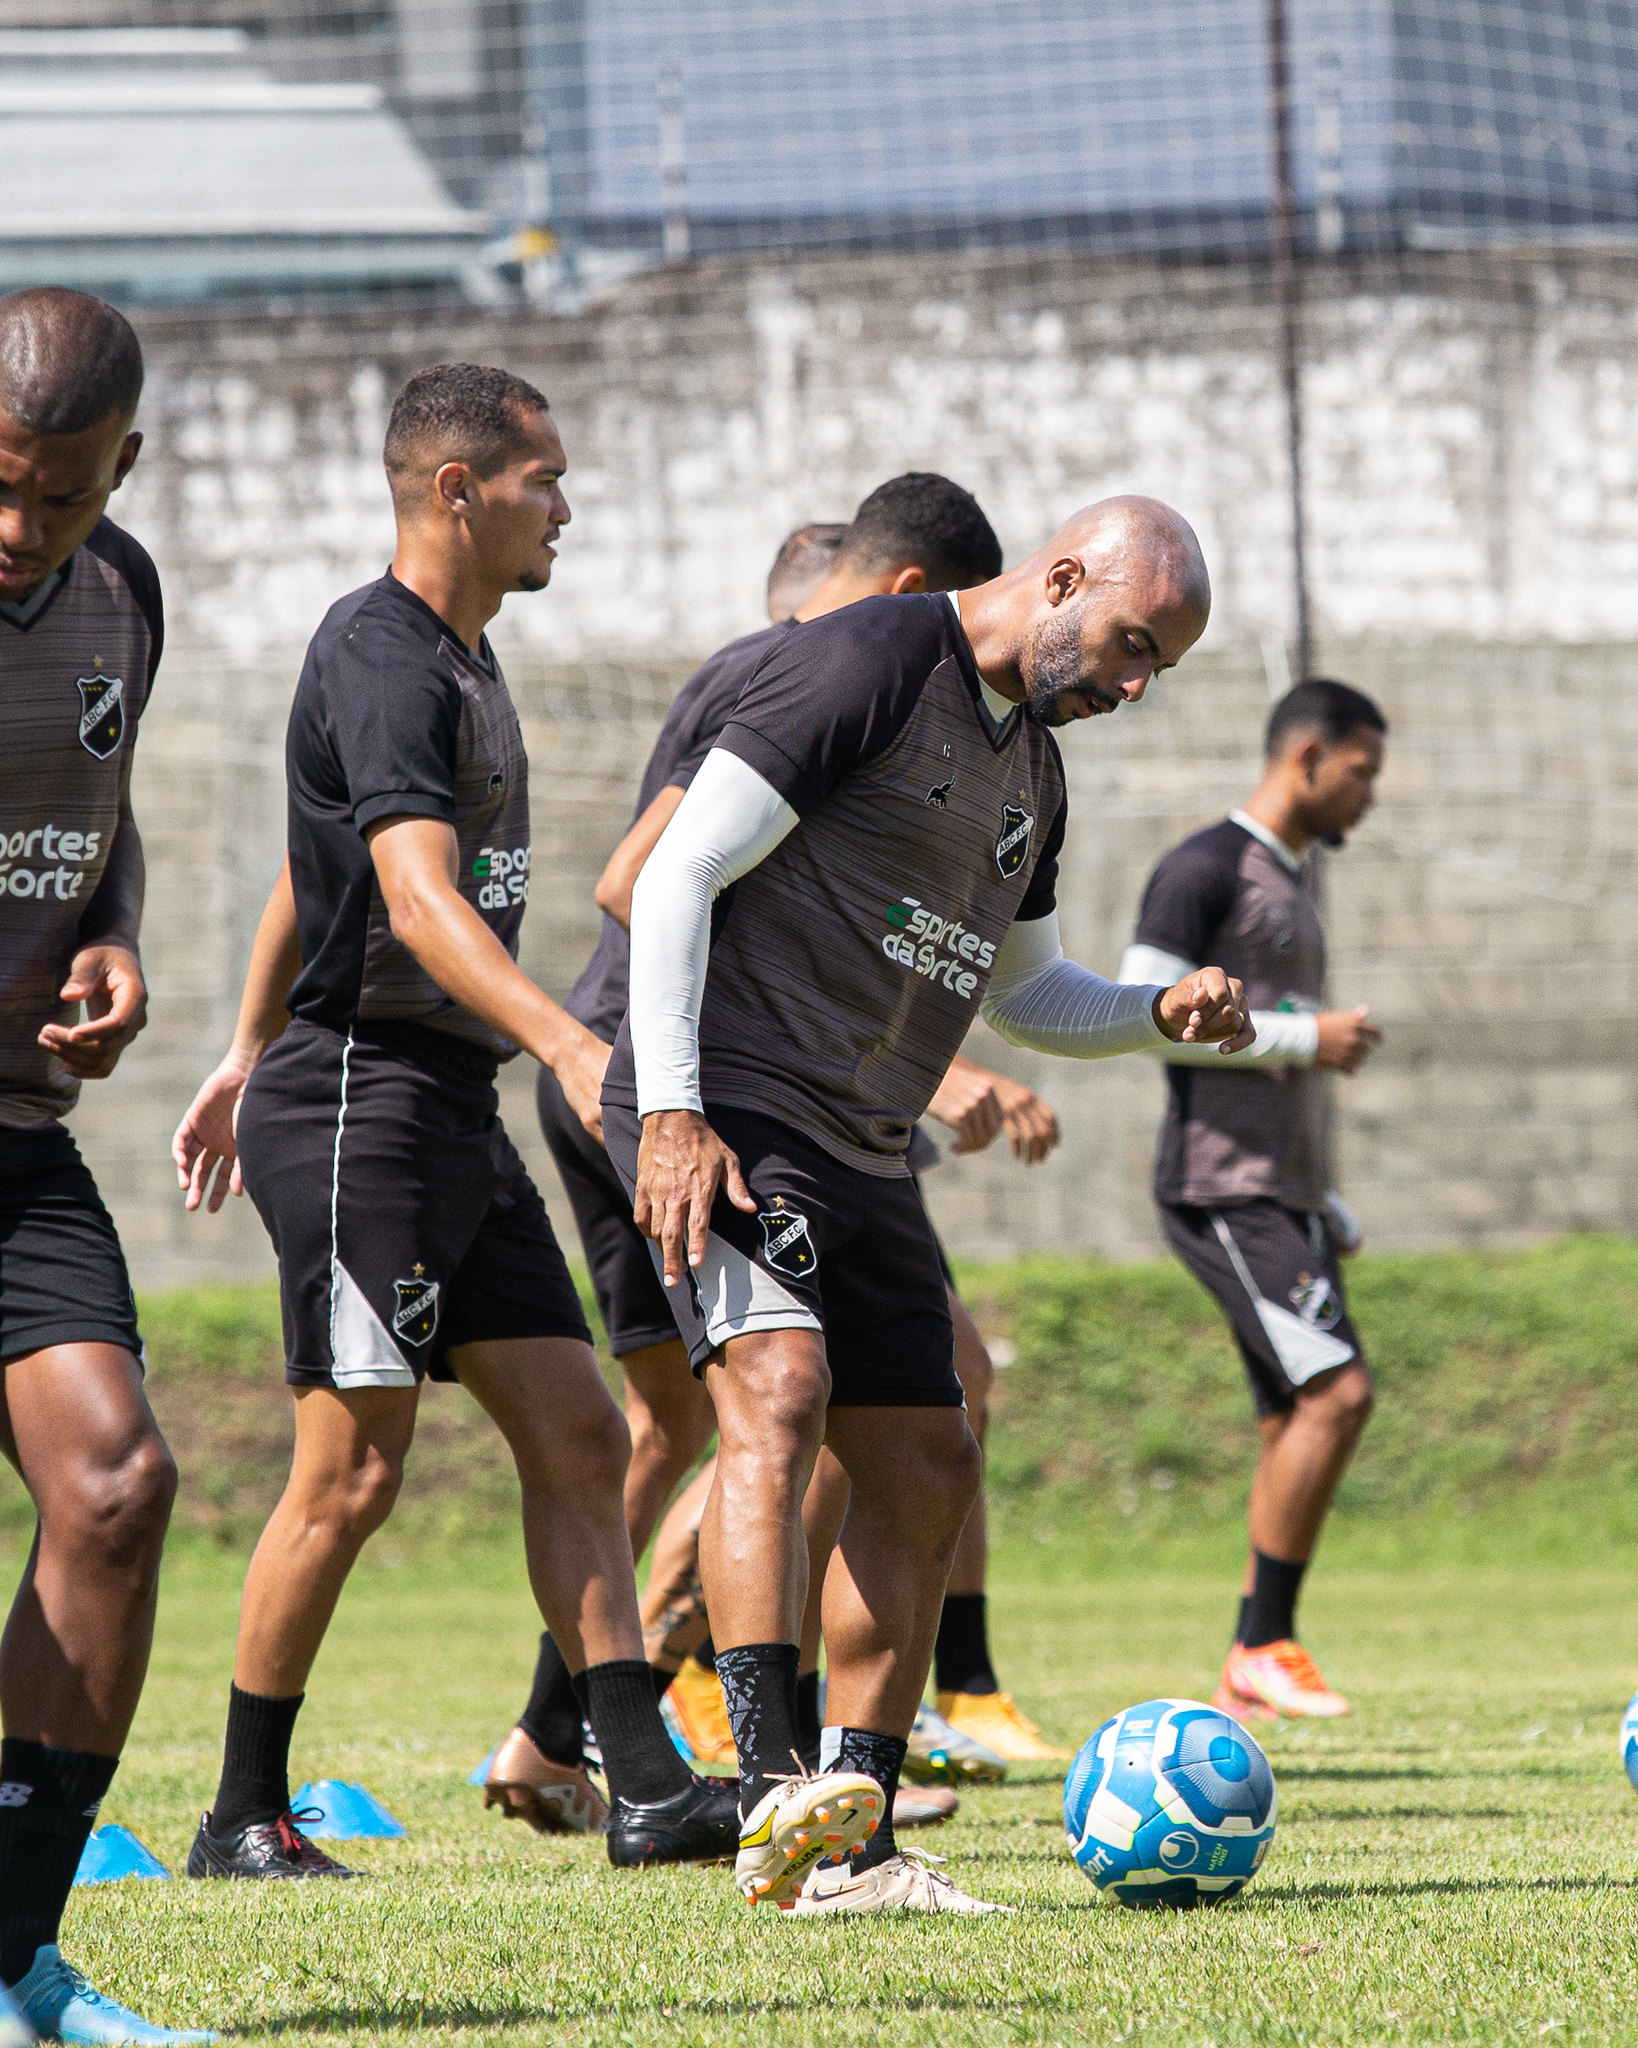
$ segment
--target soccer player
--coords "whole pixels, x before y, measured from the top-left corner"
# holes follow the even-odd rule
[[[1097,1057],[1173,1040],[1249,1043],[1239,986],[1213,966],[1166,988],[1121,989],[1063,958],[1054,884],[1065,827],[1065,777],[1051,727],[1133,702],[1198,639],[1210,610],[1207,571],[1187,523],[1150,499],[1115,499],[1082,512],[1026,563],[962,594],[863,599],[772,641],[639,877],[633,895],[629,1010],[605,1075],[603,1134],[661,1264],[674,1315],[715,1403],[721,1447],[701,1534],[702,1569],[741,1772],[742,1836],[735,1877],[744,1895],[810,1912],[985,1909],[894,1843],[890,1805],[929,1665],[951,1557],[979,1485],[979,1456],[953,1366],[950,1311],[931,1226],[904,1164],[909,1137],[979,1011],[1012,1041],[1072,1056]],[[822,1441],[836,1454],[853,1488],[823,1596],[829,1679],[821,1773],[793,1777],[798,1634],[808,1571],[799,1509]]]
[[[1149,881],[1121,979],[1145,983],[1210,957],[1243,980],[1258,1031],[1255,1044],[1227,1060],[1204,1061],[1193,1047],[1166,1047],[1168,1098],[1154,1181],[1162,1226],[1173,1248],[1228,1315],[1249,1378],[1263,1440],[1248,1507],[1250,1550],[1236,1635],[1223,1671],[1215,1704],[1244,1718],[1342,1715],[1347,1709],[1296,1637],[1296,1598],[1334,1492],[1372,1410],[1372,1381],[1346,1301],[1339,1259],[1359,1246],[1358,1226],[1330,1185],[1330,1097],[1325,1072],[1355,1073],[1381,1038],[1365,1007],[1326,1009],[1324,940],[1309,852],[1315,842],[1336,846],[1369,810],[1384,751],[1386,721],[1368,697],[1338,681],[1305,680],[1280,699],[1267,722],[1265,774],[1243,809],[1188,839],[1161,859]]]
[[[189,1854],[194,1877],[310,1878],[349,1874],[303,1835],[289,1808],[288,1749],[310,1669],[352,1563],[397,1496],[424,1375],[461,1382],[497,1422],[518,1464],[531,1583],[575,1674],[574,1755],[583,1711],[598,1731],[613,1799],[606,1837],[615,1864],[718,1856],[733,1837],[732,1797],[690,1775],[663,1730],[643,1650],[621,1497],[630,1438],[600,1376],[572,1283],[541,1202],[496,1115],[496,1064],[522,1047],[553,1068],[577,1115],[595,1128],[606,1047],[546,997],[514,964],[530,873],[527,767],[516,713],[484,631],[508,592],[544,589],[568,510],[560,488],[565,453],[542,395],[501,370],[454,363],[411,377],[393,406],[384,452],[399,534],[390,571],[332,607],[309,649],[288,725],[289,854],[258,932],[234,1046],[183,1120],[173,1151],[191,1207],[231,1168],[256,1204],[277,1250],[296,1439],[291,1476],[246,1574],[220,1789]],[[564,1771],[565,1799],[589,1796],[583,1772]]]
[[[144,891],[143,849],[130,798],[133,752],[164,639],[160,589],[148,554],[103,515],[141,449],[133,423],[144,375],[137,337],[114,308],[74,290],[31,289],[0,298],[0,774],[7,835],[0,852],[0,1240],[0,1353],[4,1390],[0,1445],[28,1488],[39,1522],[0,1655],[0,1979],[40,2037],[71,2042],[180,2042],[215,2038],[154,2027],[95,1991],[58,1951],[59,1924],[87,1837],[115,1772],[145,1678],[176,1470],[143,1393],[143,1351],[129,1279],[115,1227],[63,1121],[85,1080],[107,1077],[145,1022],[146,992],[138,942]]]
[[[612,1043],[626,1010],[629,910],[632,885],[765,651],[786,636],[792,609],[805,620],[867,596],[959,587],[984,581],[1001,565],[1000,543],[972,496],[944,477],[915,472],[885,482],[862,503],[851,526],[799,528],[781,547],[768,583],[773,625],[730,644],[695,672],[674,701],[644,770],[633,821],[595,889],[605,919],[597,948],[567,1000],[568,1011],[601,1039]],[[668,1498],[704,1450],[715,1428],[715,1409],[690,1364],[627,1197],[602,1145],[589,1134],[549,1070],[542,1069],[536,1093],[542,1129],[569,1195],[611,1348],[625,1372],[633,1451],[626,1487],[626,1516],[634,1555],[642,1555]],[[598,1824],[595,1806],[563,1807],[560,1791],[574,1707],[567,1668],[549,1633],[541,1639],[534,1684],[522,1717],[490,1760],[484,1802],[545,1832]],[[1003,1091],[1025,1152],[1044,1154],[1049,1115],[1021,1088],[960,1062],[946,1083],[953,1121],[993,1136],[1003,1116],[997,1091]],[[716,1682],[695,1663],[668,1659],[661,1648],[655,1684],[683,1670],[678,1704],[687,1724],[690,1689],[710,1695]],[[711,1760],[724,1754],[701,1742],[696,1753]]]

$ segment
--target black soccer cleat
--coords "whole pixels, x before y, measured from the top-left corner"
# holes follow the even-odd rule
[[[190,1878],[303,1880],[321,1878],[352,1879],[359,1874],[336,1861],[303,1834],[297,1824],[298,1816],[289,1809],[269,1823],[255,1824],[234,1836],[218,1837],[211,1833],[211,1813],[204,1813],[189,1854],[186,1871]],[[305,1808],[299,1818],[314,1818]]]
[[[660,1864],[733,1860],[738,1851],[740,1828],[737,1780],[694,1778],[689,1788],[664,1800],[640,1803],[623,1800],[613,1801],[606,1835],[609,1859],[616,1868],[632,1868]]]

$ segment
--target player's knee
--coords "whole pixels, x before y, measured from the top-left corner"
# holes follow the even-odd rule
[[[388,1518],[401,1489],[404,1467],[402,1457],[373,1452],[347,1474],[324,1503],[323,1518],[332,1521],[343,1536],[359,1542],[376,1532]]]
[[[1338,1437],[1351,1441],[1364,1430],[1375,1404],[1374,1386],[1369,1373],[1361,1364],[1344,1369],[1333,1376],[1330,1382],[1317,1391],[1317,1398],[1324,1417]]]
[[[895,1497],[908,1523],[932,1537],[940,1550],[954,1545],[979,1494],[983,1459],[976,1439],[959,1411],[941,1411],[960,1421],[960,1427],[935,1427],[929,1429],[900,1462],[901,1481],[895,1488]]]
[[[792,1453],[803,1447],[815,1448],[822,1437],[830,1386],[828,1367],[810,1354],[793,1350],[772,1350],[759,1360],[755,1372],[742,1382],[740,1398],[731,1402],[726,1411],[719,1405],[718,1417],[724,1448],[731,1451],[752,1442],[765,1450],[779,1448]]]
[[[607,1496],[617,1496],[623,1487],[628,1467],[636,1455],[636,1444],[626,1419],[612,1400],[605,1410],[586,1418],[577,1430],[574,1463],[577,1484]]]
[[[68,1521],[77,1542],[118,1565],[147,1566],[157,1563],[167,1530],[178,1485],[177,1469],[169,1450],[157,1433],[145,1433],[133,1446],[112,1461],[84,1461],[57,1498],[54,1519],[59,1528]]]

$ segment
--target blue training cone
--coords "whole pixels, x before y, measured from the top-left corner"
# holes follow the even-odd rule
[[[466,1782],[470,1785],[480,1787],[486,1784],[490,1769],[498,1752],[498,1747],[491,1750],[469,1775]]]
[[[94,1831],[87,1840],[74,1879],[75,1885],[92,1885],[132,1878],[169,1881],[170,1873],[133,1833],[118,1824],[105,1824]]]
[[[408,1830],[362,1785],[345,1781],[324,1780],[302,1785],[291,1801],[301,1831],[312,1839],[404,1838]]]

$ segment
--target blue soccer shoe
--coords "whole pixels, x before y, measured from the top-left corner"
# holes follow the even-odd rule
[[[32,2048],[37,2038],[12,1993],[4,1984],[0,1982],[0,2048]]]
[[[96,1990],[83,1975],[64,1961],[56,1944],[41,1946],[27,1975],[13,1988],[24,2017],[42,2041],[85,2044],[85,2048],[174,2048],[174,2044],[213,2044],[218,2038],[213,2032],[170,2029],[152,2024]]]

